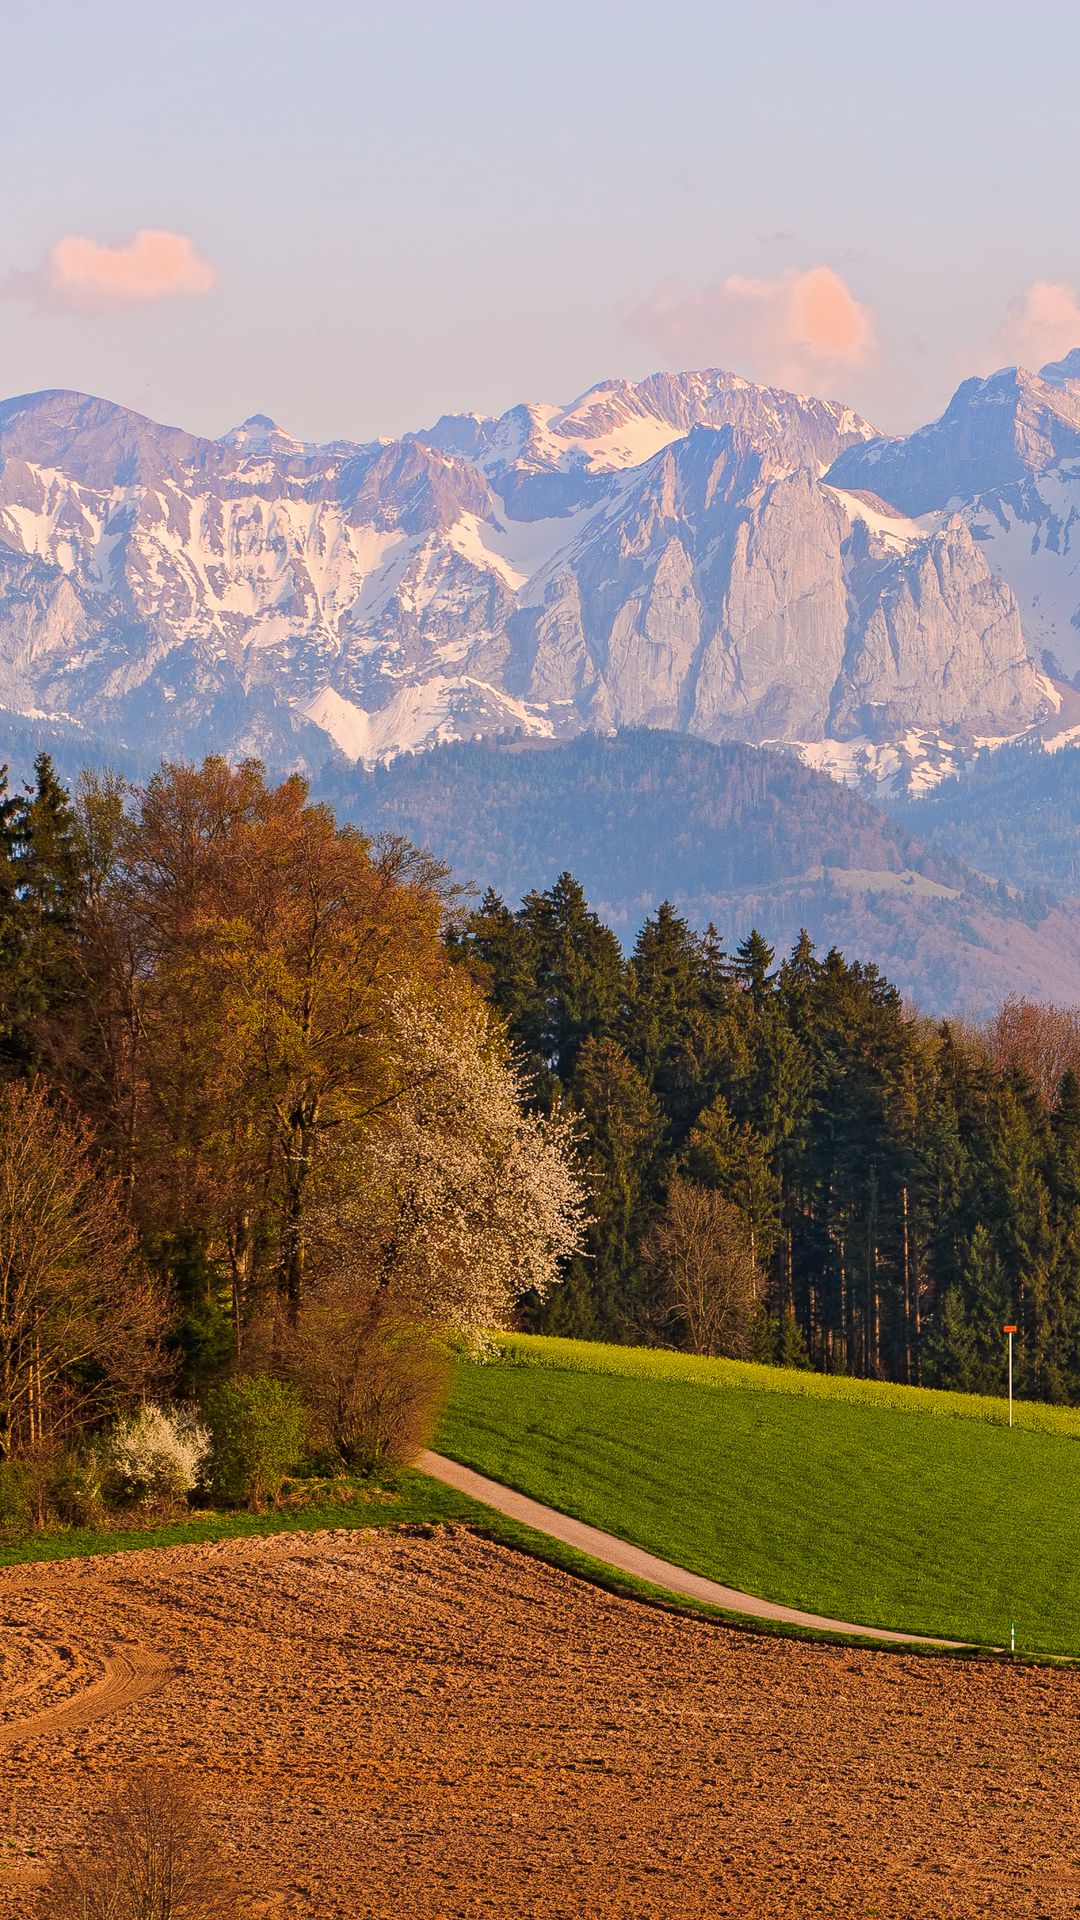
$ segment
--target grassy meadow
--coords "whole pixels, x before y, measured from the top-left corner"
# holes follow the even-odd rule
[[[767,1598],[868,1624],[1001,1646],[1015,1619],[1018,1651],[1080,1654],[1080,1411],[1020,1404],[1010,1432],[1005,1402],[664,1353],[535,1337],[505,1336],[486,1364],[461,1361],[435,1444],[453,1458],[693,1570]]]

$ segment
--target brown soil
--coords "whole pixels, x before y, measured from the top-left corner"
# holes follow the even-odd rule
[[[422,1537],[329,1533],[132,1554],[0,1572],[0,1920],[29,1920],[39,1860],[78,1828],[115,1773],[141,1758],[163,1758],[200,1776],[210,1818],[255,1894],[248,1911],[285,1920],[452,1920],[455,1916],[633,1920],[795,1920],[827,1914],[882,1920],[973,1920],[973,1916],[1076,1916],[1080,1905],[1080,1673],[808,1645],[718,1627],[611,1598],[562,1574],[461,1532]]]

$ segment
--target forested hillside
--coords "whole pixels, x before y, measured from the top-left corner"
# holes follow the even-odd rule
[[[491,891],[470,911],[438,865],[400,840],[376,845],[311,801],[299,777],[270,787],[258,766],[162,767],[143,788],[88,775],[71,797],[42,756],[29,792],[0,795],[0,1413],[0,1458],[58,1461],[154,1391],[213,1398],[227,1379],[298,1394],[325,1456],[355,1463],[388,1380],[437,1334],[500,1322],[785,1360],[830,1370],[975,1389],[999,1385],[1002,1319],[1018,1318],[1021,1389],[1046,1400],[1080,1400],[1080,1054],[1075,1013],[1012,1002],[986,1030],[941,1026],[907,1008],[882,969],[800,937],[782,960],[758,931],[733,944],[662,903],[623,945],[567,872],[514,908]],[[728,873],[743,872],[739,819],[787,819],[749,750],[715,808]],[[804,826],[846,806],[844,793],[784,762]],[[866,859],[908,848],[853,802]],[[683,743],[664,743],[675,758],[666,819],[675,834]],[[596,792],[610,802],[606,754]]]
[[[984,753],[965,770],[921,798],[899,803],[893,811],[900,824],[983,872],[1023,890],[1038,882],[1063,894],[1080,895],[1080,747],[1070,746],[1049,754],[1036,745],[1020,744]]]
[[[699,1351],[743,1352],[891,1379],[996,1391],[1002,1382],[1002,1323],[1017,1319],[1021,1389],[1039,1398],[1080,1400],[1080,1089],[1075,1024],[1052,1012],[1013,1013],[983,1038],[911,1015],[878,968],[817,951],[805,934],[782,962],[755,932],[728,955],[712,931],[698,935],[666,904],[644,921],[628,960],[571,876],[511,909],[490,892],[455,944],[492,995],[532,1073],[540,1105],[568,1100],[581,1115],[595,1211],[587,1257],[572,1260],[562,1286],[528,1312],[534,1330],[685,1343]],[[1057,1043],[1059,1077],[1041,1098],[1033,1079],[1054,1052],[1040,1040]]]
[[[939,846],[929,846],[881,809],[787,754],[645,730],[606,738],[588,737],[563,745],[452,745],[366,774],[343,766],[327,773],[322,789],[337,807],[370,830],[402,834],[448,861],[460,881],[493,886],[511,901],[569,868],[622,940],[630,941],[644,914],[667,898],[698,928],[712,921],[734,942],[756,926],[779,948],[790,946],[804,926],[818,944],[882,966],[903,992],[929,1011],[989,1011],[1010,993],[1080,1001],[1080,918],[1035,887],[1017,898],[1004,886],[980,878]]]

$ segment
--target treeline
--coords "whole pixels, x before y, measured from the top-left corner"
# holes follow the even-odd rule
[[[579,1236],[580,1192],[562,1120],[526,1111],[500,1022],[444,944],[448,899],[442,870],[399,842],[378,847],[311,801],[298,777],[271,788],[257,765],[165,766],[140,790],[115,779],[83,776],[73,800],[41,755],[30,792],[0,791],[0,1460],[59,1452],[156,1392],[175,1402],[211,1394],[228,1375],[291,1385],[301,1395],[316,1443],[347,1465],[372,1456],[371,1416],[400,1398],[415,1331],[503,1321],[523,1290],[544,1292]]]
[[[257,765],[165,766],[142,787],[85,775],[71,796],[42,755],[28,792],[0,791],[0,1460],[59,1457],[154,1399],[184,1415],[169,1444],[191,1455],[195,1402],[232,1426],[253,1411],[285,1431],[288,1399],[314,1453],[350,1466],[377,1461],[390,1423],[402,1434],[438,1372],[429,1335],[521,1319],[533,1328],[726,1352],[925,1384],[996,1390],[1002,1381],[1002,1321],[1017,1319],[1020,1390],[1048,1400],[1080,1399],[1080,1029],[1075,1012],[1013,1003],[983,1033],[921,1019],[875,967],[816,952],[805,934],[781,962],[757,933],[731,953],[665,905],[646,920],[628,959],[569,874],[513,911],[491,892],[468,914],[442,868],[399,839],[375,843],[313,802],[299,777],[271,787]],[[116,1457],[152,1450],[152,1418]]]
[[[525,1308],[533,1328],[621,1340],[674,1339],[899,1381],[999,1392],[1003,1380],[1003,1322],[1016,1319],[1020,1390],[1052,1401],[1080,1400],[1080,1094],[1065,1016],[1013,1007],[987,1035],[921,1019],[874,966],[815,951],[805,934],[781,963],[757,933],[728,955],[713,930],[697,934],[666,904],[646,920],[628,960],[567,873],[548,891],[529,894],[516,912],[490,892],[455,942],[459,956],[491,993],[528,1068],[542,1108],[570,1102],[585,1128],[594,1217],[586,1256],[571,1259],[562,1287]]]

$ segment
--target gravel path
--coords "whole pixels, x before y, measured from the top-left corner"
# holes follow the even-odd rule
[[[579,1521],[434,1452],[424,1450],[415,1463],[423,1472],[497,1511],[592,1558],[660,1588],[701,1601],[740,1615],[905,1646],[927,1646],[964,1650],[965,1643],[868,1626],[823,1616],[764,1600],[689,1571],[649,1553],[613,1535]]]

